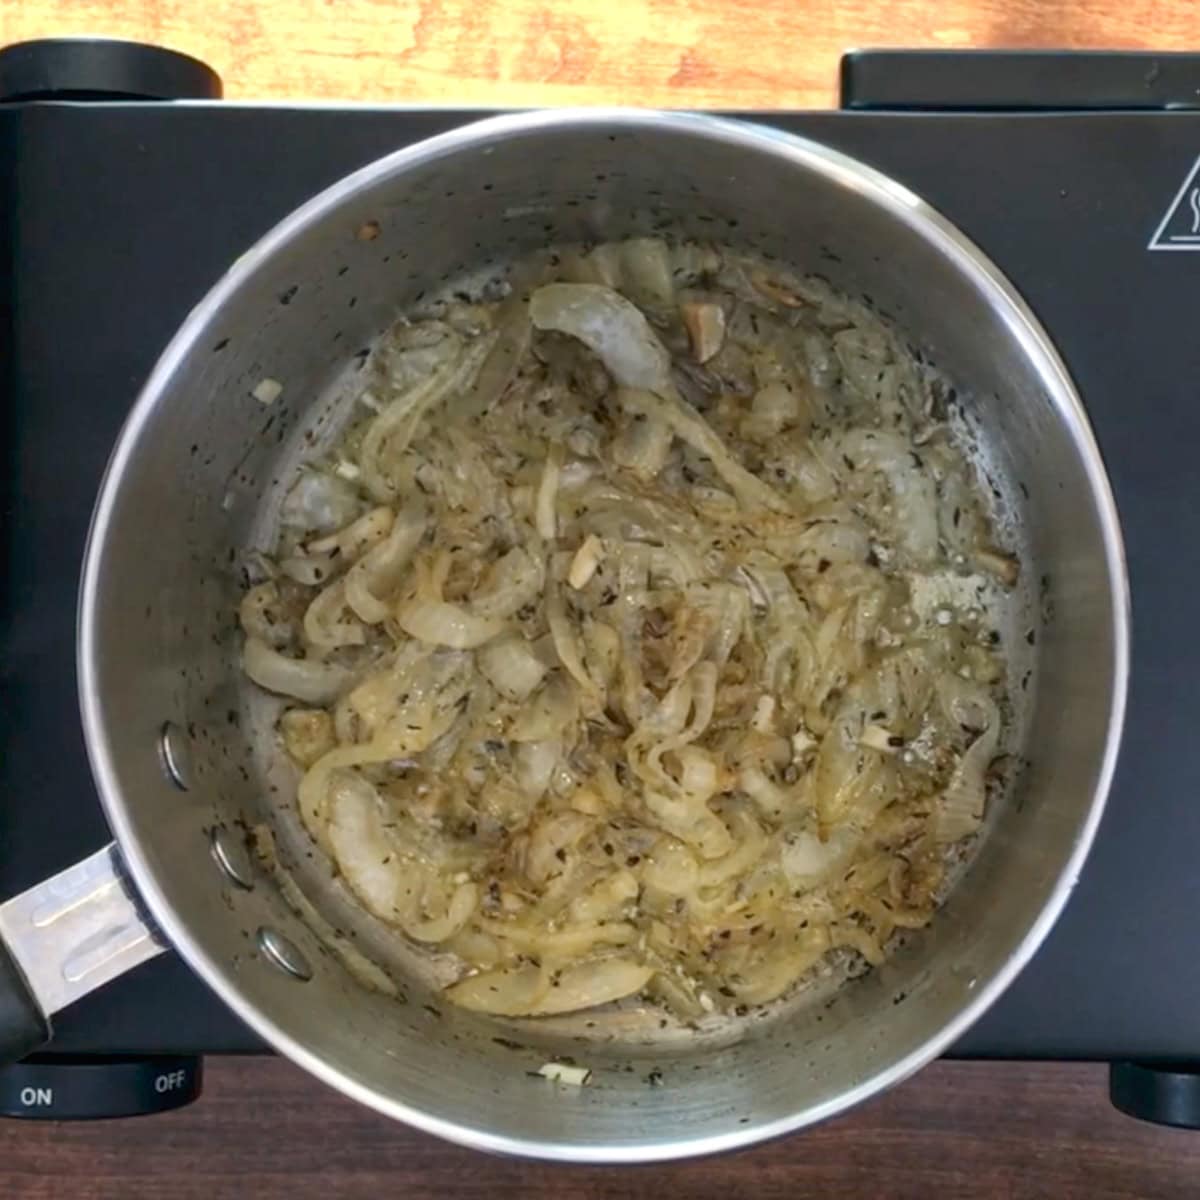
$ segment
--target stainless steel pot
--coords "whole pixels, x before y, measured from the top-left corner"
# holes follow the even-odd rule
[[[0,924],[17,964],[0,993],[0,1024],[9,1054],[25,1052],[44,1030],[39,1017],[170,942],[251,1028],[315,1075],[386,1114],[478,1148],[567,1160],[630,1162],[721,1151],[796,1129],[836,1113],[907,1076],[952,1043],[995,999],[1035,951],[1070,894],[1100,818],[1117,751],[1129,667],[1127,592],[1117,513],[1080,401],[1048,337],[998,270],[952,226],[902,186],[834,150],[765,128],[682,114],[588,111],[520,115],[481,122],[400,152],[357,172],[306,204],[246,253],[195,310],[160,359],[120,438],[99,498],[81,586],[78,662],[82,711],[93,770],[118,846],[0,908]],[[301,890],[340,929],[356,919],[289,834],[289,797],[272,792],[253,708],[243,693],[232,617],[240,589],[234,551],[247,545],[283,472],[333,408],[356,356],[408,301],[471,265],[560,239],[613,238],[658,228],[749,245],[874,299],[966,393],[996,478],[1012,484],[1013,530],[1047,594],[1027,597],[1040,614],[1034,681],[1022,703],[1030,762],[992,818],[979,856],[933,925],[825,1007],[762,1026],[733,1046],[668,1049],[565,1043],[532,1024],[518,1034],[442,1005],[413,982],[396,998],[363,986],[365,970],[335,937],[319,935],[244,848],[243,829],[270,822]],[[593,1083],[573,1090],[526,1073],[567,1053],[593,1067]],[[354,945],[377,961],[392,953],[378,931],[359,918]],[[250,393],[265,376],[283,383],[282,397],[267,410]]]

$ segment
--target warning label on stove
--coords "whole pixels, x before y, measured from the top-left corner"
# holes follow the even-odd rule
[[[1197,158],[1163,216],[1148,245],[1150,251],[1200,251],[1200,158]]]

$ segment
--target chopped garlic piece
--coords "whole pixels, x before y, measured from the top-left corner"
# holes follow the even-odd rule
[[[799,308],[805,306],[805,300],[792,290],[760,270],[753,273],[751,277],[751,282],[756,289],[765,296],[789,308]]]
[[[553,1061],[545,1063],[536,1073],[549,1080],[575,1086],[582,1086],[587,1083],[591,1075],[590,1069]]]
[[[576,789],[570,797],[570,807],[576,811],[589,815],[602,816],[606,810],[606,804],[603,798],[594,788],[585,785]]]
[[[549,542],[556,538],[556,516],[555,503],[559,486],[562,457],[561,449],[553,445],[548,452],[536,498],[535,517],[535,524],[538,534]]]
[[[744,567],[738,566],[733,573],[736,579],[747,591],[750,597],[752,605],[757,612],[764,613],[770,608],[769,599],[761,583],[748,571]]]
[[[282,393],[283,385],[277,380],[270,378],[263,378],[252,391],[253,397],[264,405],[269,405],[275,402]]]
[[[589,534],[581,544],[572,561],[568,572],[567,581],[573,589],[580,590],[587,584],[595,573],[603,557],[603,542],[594,534]]]
[[[709,302],[683,303],[679,309],[688,332],[694,357],[700,363],[705,363],[720,351],[725,337],[726,325],[725,313],[719,304]]]
[[[887,728],[872,723],[864,728],[859,739],[861,745],[880,751],[889,753],[893,752],[903,744],[903,739],[891,733]]]
[[[981,568],[998,579],[1004,586],[1011,587],[1015,585],[1019,577],[1019,561],[1013,556],[990,550],[984,550],[976,553],[974,562]]]
[[[753,728],[757,732],[765,734],[772,732],[776,702],[774,697],[768,694],[764,694],[758,699],[752,721]]]
[[[791,738],[794,759],[800,759],[808,750],[817,747],[817,741],[802,725]]]

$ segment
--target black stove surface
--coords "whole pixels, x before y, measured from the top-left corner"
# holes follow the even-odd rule
[[[1146,249],[1200,155],[1200,113],[968,114],[842,112],[804,115],[762,114],[757,118],[824,141],[872,163],[924,195],[995,259],[1045,322],[1080,386],[1109,468],[1127,539],[1135,609],[1134,671],[1123,753],[1107,814],[1078,889],[1045,947],[1000,1002],[955,1049],[959,1055],[1200,1060],[1200,956],[1194,952],[1200,839],[1200,737],[1192,723],[1200,644],[1194,634],[1200,567],[1196,456],[1200,441],[1200,255]],[[149,368],[181,320],[232,259],[295,205],[346,172],[388,151],[479,115],[465,112],[190,105],[32,105],[0,109],[0,298],[13,297],[7,354],[0,353],[4,430],[0,530],[0,897],[13,894],[97,848],[108,836],[87,766],[74,696],[75,581],[93,496],[115,435]],[[251,1052],[263,1047],[177,959],[166,955],[57,1016],[52,1054]],[[1193,212],[1185,205],[1159,234],[1172,247],[1188,246]]]

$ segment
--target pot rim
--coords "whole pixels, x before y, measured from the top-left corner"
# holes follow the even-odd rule
[[[906,1079],[955,1043],[1006,989],[1044,941],[1074,889],[1101,819],[1115,770],[1126,706],[1130,649],[1130,605],[1127,569],[1117,510],[1103,462],[1077,390],[1054,344],[1027,304],[990,259],[954,225],[912,191],[876,169],[819,142],[765,125],[696,113],[614,108],[534,110],[482,119],[393,152],[340,179],[285,217],[238,259],[191,312],[157,362],[124,424],[102,481],[89,532],[79,592],[77,670],[81,714],[91,768],[102,803],[134,882],[158,925],[189,965],[237,1016],[280,1053],[342,1093],[390,1117],[458,1144],[491,1152],[565,1162],[622,1163],[666,1161],[747,1147],[829,1118]],[[823,175],[881,207],[939,252],[999,310],[1025,356],[1035,364],[1084,468],[1100,523],[1112,612],[1113,683],[1105,743],[1090,807],[1044,907],[1007,960],[951,1020],[914,1050],[830,1100],[802,1108],[782,1119],[739,1125],[723,1134],[650,1143],[577,1144],[507,1136],[435,1116],[346,1077],[336,1064],[287,1034],[269,1014],[250,1002],[190,934],[186,915],[175,910],[160,887],[151,861],[134,835],[117,782],[116,760],[106,734],[98,675],[102,649],[97,617],[103,549],[125,472],[142,429],[169,389],[172,376],[224,305],[264,263],[310,226],[318,224],[355,194],[422,163],[484,148],[497,140],[544,131],[619,125],[628,129],[667,130],[784,158],[800,168]]]

